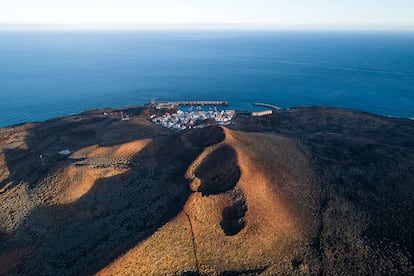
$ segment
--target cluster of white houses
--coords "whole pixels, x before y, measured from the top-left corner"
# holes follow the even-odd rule
[[[252,112],[252,116],[257,117],[269,115],[270,115],[274,112],[271,110],[264,110],[266,111]]]
[[[149,119],[156,124],[168,128],[176,130],[184,130],[190,128],[204,127],[205,126],[214,124],[221,125],[230,124],[235,112],[234,110],[226,110],[218,111],[216,107],[215,107],[213,112],[211,106],[228,106],[230,104],[226,101],[177,101],[161,102],[151,101],[151,106],[156,110],[161,111],[163,115],[152,115]],[[265,111],[252,112],[251,116],[263,116],[270,115],[274,112],[271,110],[263,110]],[[279,107],[274,105],[263,103],[253,103],[253,105],[267,107],[276,110],[282,109]],[[181,106],[189,106],[189,111],[187,112],[177,109]],[[202,111],[202,106],[210,106],[209,111]],[[196,107],[197,111],[193,112],[193,107]],[[122,117],[124,121],[124,116],[122,116]]]
[[[158,117],[156,115],[152,115],[150,118],[152,122],[158,125],[168,128],[176,130],[184,130],[188,128],[199,127],[203,127],[207,125],[211,125],[212,123],[220,125],[225,125],[230,123],[235,113],[235,110],[209,111],[195,111],[185,112],[181,110],[176,111],[178,112],[172,114],[168,113]]]
[[[156,109],[174,109],[179,107],[180,106],[227,106],[230,104],[226,101],[208,101],[203,100],[199,101],[179,101],[161,102],[157,102],[153,101],[152,104]]]

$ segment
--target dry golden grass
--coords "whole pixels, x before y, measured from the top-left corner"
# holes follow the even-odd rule
[[[16,149],[28,149],[28,146],[26,140],[30,131],[34,126],[34,124],[27,124],[23,125],[7,128],[0,129],[0,153],[4,152],[5,150]]]
[[[208,273],[222,269],[241,271],[262,267],[272,262],[275,253],[282,252],[291,245],[298,237],[297,226],[285,203],[273,192],[270,181],[262,170],[256,166],[252,160],[254,153],[244,151],[245,144],[233,132],[226,130],[226,143],[230,145],[236,150],[238,161],[241,171],[241,176],[237,186],[243,191],[248,209],[246,213],[246,227],[235,236],[225,236],[220,226],[222,208],[229,205],[227,194],[204,197],[193,195],[198,199],[192,202],[188,212],[193,223],[199,261],[201,265],[200,270]],[[256,140],[258,144],[264,141]]]
[[[9,160],[6,159],[6,152],[13,150],[27,150],[28,146],[25,140],[26,140],[29,131],[33,126],[30,124],[23,125],[9,128],[0,129],[0,184],[4,181],[10,176],[10,172],[7,164]],[[3,185],[3,187],[0,187],[0,194],[4,192],[14,183],[8,182]]]
[[[298,147],[292,140],[270,134],[241,132],[225,129],[227,139],[231,145],[235,148],[238,153],[239,162],[248,175],[244,178],[249,185],[242,186],[244,190],[249,191],[257,196],[262,196],[271,202],[278,202],[284,206],[282,209],[291,214],[292,219],[296,220],[297,226],[304,224],[312,224],[319,209],[319,200],[320,188],[312,172],[311,164],[308,156],[298,148]]]
[[[268,117],[252,118],[238,115],[231,127],[251,131],[265,131],[269,133],[245,132],[216,127],[190,130],[177,133],[152,125],[143,115],[133,116],[129,122],[120,121],[120,115],[105,116],[98,110],[33,125],[29,124],[0,130],[0,274],[13,275],[91,274],[99,270],[99,275],[180,275],[186,272],[214,275],[229,273],[272,275],[413,274],[410,211],[412,207],[412,137],[414,133],[411,122],[393,119],[370,119],[362,114],[349,116],[326,112],[323,108],[309,111],[284,111]],[[75,152],[69,156],[62,156],[57,153],[65,147]]]
[[[127,168],[120,168],[112,166],[105,167],[93,166],[78,166],[70,165],[59,172],[56,182],[61,184],[62,189],[61,190],[54,202],[58,204],[67,204],[75,201],[88,192],[99,179],[107,178],[125,173],[130,170]],[[89,159],[107,158],[110,160],[128,160],[138,153],[153,140],[150,139],[144,139],[110,147],[103,147],[95,145],[82,149],[71,154],[70,158],[87,158],[83,161],[87,164]]]
[[[54,202],[58,204],[65,204],[73,202],[77,200],[91,189],[98,179],[106,178],[110,177],[124,173],[128,171],[127,169],[105,168],[101,168],[79,167],[71,166],[66,168],[61,172],[57,178],[57,183],[61,183],[63,189],[62,189],[57,197]]]
[[[272,177],[272,167],[266,166],[269,156],[283,162],[286,156],[273,156],[275,148],[284,146],[289,147],[289,151],[299,151],[295,146],[282,139],[269,142],[270,136],[244,133],[225,129],[226,137],[224,141],[205,149],[187,170],[186,177],[191,181],[190,186],[193,191],[197,190],[200,180],[196,177],[195,172],[205,159],[210,158],[210,154],[215,150],[224,145],[232,147],[237,152],[237,159],[241,172],[240,179],[234,189],[220,194],[204,196],[199,192],[193,192],[187,201],[182,211],[174,220],[169,222],[148,239],[141,243],[100,272],[103,275],[125,274],[156,275],[172,274],[182,271],[196,271],[206,274],[215,274],[221,271],[245,271],[263,268],[273,265],[279,265],[271,272],[286,271],[286,267],[290,268],[291,259],[284,257],[289,256],[288,251],[299,243],[309,238],[302,230],[301,219],[308,214],[299,212],[301,208],[292,208],[290,203],[284,197],[285,193],[279,193]],[[226,235],[221,226],[223,218],[223,210],[235,203],[235,198],[240,201],[240,193],[247,204],[247,211],[245,215],[246,225],[241,231],[234,235]],[[304,175],[299,172],[295,172],[294,179],[282,180],[283,184],[300,185],[296,182],[302,181],[304,185],[308,184],[307,179],[300,179]],[[263,152],[268,152],[267,156],[261,156],[248,148],[252,145],[266,147]],[[306,159],[305,155],[301,157],[302,161]],[[304,161],[303,167],[309,165]]]
[[[0,155],[3,173],[0,180],[4,182],[0,190],[0,197],[5,206],[12,206],[7,209],[2,209],[3,213],[1,217],[8,220],[0,223],[0,230],[11,231],[25,220],[26,214],[30,213],[37,205],[56,205],[69,204],[75,202],[90,191],[100,180],[123,174],[129,172],[130,168],[126,166],[115,166],[120,160],[128,160],[137,154],[151,142],[151,139],[142,139],[110,147],[103,147],[96,145],[90,146],[73,153],[70,157],[74,159],[81,158],[86,158],[81,166],[71,163],[62,167],[57,166],[49,175],[45,177],[40,185],[31,191],[26,189],[21,189],[28,186],[23,180],[17,187],[13,181],[5,181],[9,175],[3,155]],[[99,166],[100,158],[109,162],[114,162],[114,166]],[[89,165],[90,161],[94,165]]]
[[[95,145],[81,149],[75,152],[71,156],[71,158],[96,158],[129,159],[140,151],[152,141],[152,139],[141,139],[143,140],[138,140],[126,143],[120,145],[104,147],[97,145]]]
[[[142,242],[122,256],[117,259],[111,264],[97,273],[97,275],[176,275],[186,271],[196,271],[196,262],[194,256],[190,223],[186,215],[182,213],[161,228],[150,237]]]

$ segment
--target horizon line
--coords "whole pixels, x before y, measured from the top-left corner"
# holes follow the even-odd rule
[[[378,23],[344,24],[275,24],[271,23],[267,24],[263,23],[211,23],[18,23],[0,22],[0,30],[248,30],[289,31],[308,31],[370,31],[414,31],[414,26],[397,23],[389,24]]]

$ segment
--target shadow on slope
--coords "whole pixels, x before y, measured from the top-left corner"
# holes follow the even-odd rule
[[[181,210],[190,193],[187,181],[184,177],[185,170],[205,147],[221,141],[224,137],[223,130],[217,127],[193,130],[177,134],[146,124],[145,120],[133,119],[129,122],[123,122],[118,119],[109,117],[97,117],[95,113],[48,121],[38,125],[29,130],[25,140],[27,148],[6,150],[4,154],[10,174],[4,183],[14,181],[14,187],[28,183],[27,198],[16,197],[22,201],[22,206],[32,206],[30,210],[16,210],[14,202],[10,202],[11,207],[2,202],[2,208],[14,212],[23,212],[16,231],[3,231],[0,255],[6,256],[15,250],[23,250],[29,253],[10,265],[9,274],[89,274],[97,271],[141,241],[167,222]],[[46,186],[51,189],[63,183],[53,183],[54,176],[62,168],[75,165],[76,160],[60,156],[56,153],[63,148],[79,149],[96,144],[108,146],[121,144],[144,138],[153,138],[152,142],[134,156],[128,166],[128,172],[111,177],[98,179],[87,193],[72,203],[53,205],[51,199],[36,193],[37,189]],[[2,196],[5,197],[14,192],[11,188]],[[43,154],[43,159],[39,160],[39,154]]]
[[[233,128],[253,132],[267,132],[295,139],[317,164],[317,170],[321,178],[321,213],[324,217],[321,230],[321,240],[316,243],[322,249],[326,273],[357,273],[357,267],[369,275],[379,271],[399,271],[404,274],[412,270],[414,259],[414,238],[411,231],[414,227],[414,220],[412,216],[414,191],[413,187],[414,179],[414,124],[413,120],[390,118],[349,110],[318,107],[277,111],[273,115],[262,117],[238,116],[235,120]]]
[[[211,153],[207,155],[205,159],[195,171],[195,176],[199,178],[201,182],[197,190],[201,192],[204,195],[219,194],[232,189],[236,184],[240,178],[240,169],[237,163],[237,155],[234,149],[229,145],[222,145]]]

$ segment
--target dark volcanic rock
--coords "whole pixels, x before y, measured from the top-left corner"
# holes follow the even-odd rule
[[[314,107],[277,111],[273,115],[262,117],[238,116],[232,128],[245,131],[273,133],[294,139],[314,160],[323,190],[321,205],[322,222],[321,226],[320,247],[324,262],[324,272],[330,274],[355,274],[364,270],[368,274],[388,271],[388,273],[413,273],[414,253],[414,236],[412,232],[414,225],[414,120],[390,118],[356,111],[330,108]],[[355,235],[353,238],[347,235]]]
[[[195,172],[195,175],[200,178],[201,182],[200,187],[197,189],[204,195],[218,194],[232,189],[236,184],[240,177],[240,169],[237,163],[236,151],[228,145],[223,145],[208,155]]]
[[[189,130],[177,133],[153,125],[146,118],[149,111],[143,107],[125,110],[130,116],[130,121],[120,121],[120,110],[95,110],[68,117],[51,120],[42,123],[16,126],[0,130],[0,275],[56,275],[93,274],[135,248],[149,254],[154,247],[138,247],[146,243],[159,246],[148,259],[158,275],[170,274],[197,275],[201,273],[220,275],[292,274],[335,275],[414,275],[414,124],[413,120],[390,118],[349,110],[315,107],[276,111],[272,116],[258,117],[238,113],[230,130],[216,126]],[[135,269],[145,268],[132,251],[129,266],[113,267],[114,271],[136,273]],[[195,160],[200,161],[194,172],[196,190],[191,191],[185,174]],[[57,152],[67,148],[74,152],[73,156],[62,157]],[[182,252],[191,252],[184,260]],[[182,249],[187,242],[192,246]],[[205,155],[199,155],[210,146]],[[177,267],[167,266],[173,262]]]

